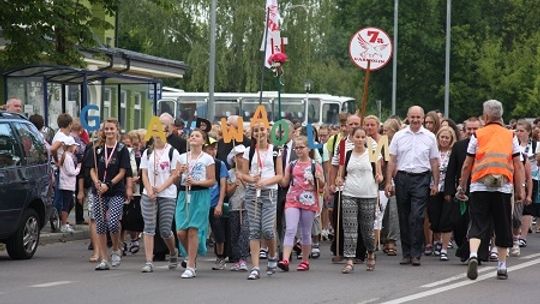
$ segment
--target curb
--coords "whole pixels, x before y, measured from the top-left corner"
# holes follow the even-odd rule
[[[57,243],[64,243],[70,241],[74,241],[78,240],[89,239],[89,232],[87,226],[86,229],[81,229],[75,230],[75,232],[71,234],[67,233],[40,233],[40,245],[52,244]]]

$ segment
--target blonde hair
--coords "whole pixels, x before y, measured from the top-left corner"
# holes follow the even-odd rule
[[[437,142],[438,144],[439,136],[444,132],[448,132],[452,138],[451,142],[450,143],[449,148],[452,148],[456,141],[457,141],[457,137],[455,132],[451,127],[447,126],[444,126],[440,128],[436,135]]]

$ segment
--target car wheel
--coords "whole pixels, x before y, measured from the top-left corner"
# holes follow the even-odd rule
[[[56,208],[51,208],[53,209],[49,220],[52,232],[58,232],[60,229],[61,224],[58,212]]]
[[[36,251],[39,243],[40,231],[39,219],[36,211],[32,209],[28,209],[24,211],[22,224],[13,236],[8,239],[6,245],[9,256],[13,259],[30,259]]]

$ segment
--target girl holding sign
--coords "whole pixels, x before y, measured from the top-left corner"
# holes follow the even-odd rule
[[[187,258],[186,268],[181,277],[185,279],[195,278],[196,274],[196,258],[198,254],[202,255],[206,255],[206,242],[209,223],[210,197],[210,192],[209,188],[215,183],[215,177],[214,160],[210,155],[202,151],[202,148],[207,139],[206,133],[198,129],[194,129],[191,133],[188,141],[190,148],[187,153],[180,154],[178,173],[182,174],[181,179],[180,191],[177,202],[176,211],[176,221],[177,235],[181,243],[180,249],[183,256]]]
[[[122,253],[120,245],[120,221],[125,200],[126,187],[124,183],[126,172],[130,167],[129,153],[127,147],[118,141],[119,129],[117,120],[113,118],[108,118],[103,125],[103,132],[104,136],[101,143],[96,143],[85,166],[90,168],[90,174],[93,185],[88,198],[93,206],[93,217],[95,220],[101,260],[95,268],[97,270],[110,270],[110,265],[108,260],[106,232],[110,232],[113,245],[113,249],[111,261],[114,268],[120,265]]]
[[[282,179],[282,160],[277,150],[273,145],[269,144],[268,129],[264,123],[261,121],[252,123],[252,135],[251,146],[246,149],[243,156],[242,169],[238,177],[248,184],[244,202],[248,213],[250,248],[251,259],[253,266],[249,274],[248,280],[256,280],[260,278],[259,257],[260,243],[261,239],[266,239],[270,253],[268,260],[268,274],[273,273],[277,267],[277,260],[275,243],[274,238],[274,225],[276,218],[277,190],[278,186],[277,183]]]

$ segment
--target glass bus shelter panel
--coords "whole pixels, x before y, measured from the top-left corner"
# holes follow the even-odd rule
[[[324,124],[337,125],[339,117],[340,108],[340,104],[338,103],[334,103],[324,102],[322,106],[322,123]]]
[[[308,124],[319,123],[321,122],[320,111],[321,104],[321,100],[319,99],[313,99],[309,98],[307,108],[308,106]]]
[[[215,103],[215,116],[214,121],[219,121],[222,117],[226,118],[232,115],[239,115],[240,111],[240,107],[238,102],[235,100],[216,100]]]
[[[48,117],[48,121],[49,127],[56,129],[58,128],[57,121],[59,115],[63,112],[62,107],[62,101],[61,97],[62,85],[55,83],[49,83],[47,87],[47,97]],[[73,117],[78,117],[78,115],[74,116],[72,113],[68,112],[68,108],[67,106],[68,102],[66,100],[66,113],[70,114]],[[73,113],[73,109],[70,106],[69,110]]]
[[[45,112],[43,98],[43,89],[42,78],[5,78],[7,91],[6,94],[7,98],[14,97],[20,98],[23,102],[23,111],[28,117],[33,114],[38,114],[45,117]]]
[[[305,121],[305,101],[302,99],[286,99],[281,101],[281,113],[279,113],[279,106],[278,102],[274,99],[273,105],[274,121],[278,121],[280,119],[286,119],[292,122],[296,122],[298,121],[302,123]]]

